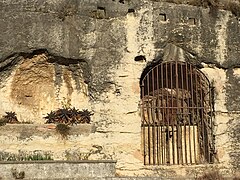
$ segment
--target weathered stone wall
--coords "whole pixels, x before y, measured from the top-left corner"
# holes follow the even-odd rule
[[[108,161],[55,161],[21,162],[1,162],[1,179],[7,179],[5,180],[16,179],[82,179],[99,178],[115,177],[115,163],[117,162],[112,161]]]
[[[17,58],[21,58],[15,67],[12,67],[11,72],[8,72],[8,77],[1,82],[1,87],[0,93],[3,98],[0,100],[2,105],[1,114],[7,111],[15,111],[18,115],[18,119],[21,121],[25,121],[39,123],[44,123],[43,118],[49,112],[62,106],[70,104],[77,108],[88,108],[88,86],[83,79],[87,79],[87,75],[83,73],[83,69],[86,68],[86,63],[87,62],[69,59],[68,60],[55,57],[51,57],[45,52],[40,52],[31,56],[25,57],[18,55]]]
[[[163,60],[167,61],[177,59],[190,62],[200,68],[209,79],[215,90],[214,105],[214,113],[216,157],[216,166],[223,170],[225,174],[234,173],[239,170],[239,145],[240,141],[237,132],[239,128],[239,98],[238,88],[239,68],[239,20],[228,11],[206,9],[185,5],[181,5],[143,0],[139,1],[112,1],[106,0],[62,1],[21,1],[7,0],[0,2],[0,60],[1,80],[0,99],[1,105],[0,111],[1,115],[6,111],[15,111],[21,121],[31,121],[35,123],[43,123],[42,117],[49,111],[60,107],[65,98],[70,100],[72,105],[80,109],[87,108],[94,111],[93,121],[97,128],[96,132],[88,136],[72,137],[62,145],[68,150],[72,144],[77,153],[83,146],[90,151],[93,146],[101,146],[106,156],[100,158],[111,158],[117,161],[117,172],[121,175],[157,175],[161,174],[176,175],[181,175],[191,174],[191,168],[183,166],[171,167],[154,167],[144,166],[141,148],[141,121],[139,104],[140,100],[140,79],[143,72],[157,62]],[[25,141],[29,142],[33,141],[36,147],[32,146],[30,150],[51,150],[55,153],[62,144],[51,146],[37,146],[38,140],[48,142],[50,140],[38,136]],[[27,143],[14,138],[11,143],[16,144],[15,151],[24,148],[18,144]],[[12,151],[13,147],[6,145],[3,140],[2,151]]]

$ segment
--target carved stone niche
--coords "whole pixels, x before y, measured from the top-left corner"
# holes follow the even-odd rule
[[[87,109],[89,105],[88,102],[89,98],[88,93],[88,86],[86,82],[88,82],[86,72],[89,72],[88,65],[86,61],[79,59],[69,59],[50,55],[47,51],[36,51],[30,54],[22,53],[15,54],[0,64],[0,72],[1,76],[0,87],[0,101],[1,105],[0,110],[0,115],[2,115],[8,111],[12,111],[16,112],[19,121],[29,121],[35,123],[44,123],[43,117],[47,115],[51,110],[55,110],[67,104],[80,109]]]

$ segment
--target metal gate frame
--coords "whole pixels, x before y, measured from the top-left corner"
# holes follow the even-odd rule
[[[144,154],[144,165],[157,165],[190,164],[213,163],[214,146],[213,139],[212,104],[212,93],[209,80],[201,71],[189,63],[178,61],[174,61],[170,62],[164,62],[156,65],[148,71],[141,81],[141,111],[142,121],[141,125],[142,133],[142,146]]]

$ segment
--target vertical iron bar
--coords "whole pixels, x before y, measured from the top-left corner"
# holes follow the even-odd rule
[[[175,109],[176,121],[176,136],[175,140],[176,138],[177,154],[177,164],[180,164],[180,160],[181,154],[180,156],[181,144],[180,146],[181,142],[181,132],[180,127],[181,129],[180,123],[179,125],[180,122],[178,118],[179,118],[178,109],[178,99],[176,98],[175,97],[176,101],[175,99],[176,105]],[[174,83],[176,87],[175,94],[176,92],[175,96],[179,96],[177,95],[178,91],[178,87],[179,88],[177,84],[177,80],[178,82],[177,77],[178,79],[177,74],[177,69],[176,71],[177,65],[177,61],[175,62],[174,73],[175,77],[174,80],[175,78],[175,83]]]
[[[195,92],[196,104],[196,108],[195,112],[196,116],[194,117],[197,118],[195,119],[191,120],[193,121],[193,138],[194,152],[194,156],[195,164],[197,164],[197,159],[196,155],[197,157],[196,150],[196,142],[195,138],[196,140],[196,135],[195,128],[196,120],[197,119],[198,121],[198,111],[199,107],[198,96],[198,82],[199,84],[198,78],[198,74],[195,74],[195,79],[196,87],[195,85],[196,89]],[[201,89],[201,86],[200,87]]]
[[[160,144],[159,137],[159,129],[160,125],[159,127],[160,117],[160,112],[159,105],[160,107],[159,100],[159,94],[160,96],[159,91],[159,87],[160,89],[159,84],[159,64],[157,67],[156,77],[157,93],[157,97],[156,102],[157,102],[156,104],[157,108],[156,106],[157,114],[157,163],[159,166],[160,162],[159,147],[159,142]]]
[[[166,74],[165,78],[166,76],[166,80],[167,96],[166,100],[167,108],[166,106],[167,110],[166,108],[167,112],[167,122],[166,137],[166,152],[167,150],[166,155],[167,163],[169,166],[170,162],[170,143],[169,136],[170,138],[169,128],[170,122],[169,107],[169,99],[168,95],[169,91],[168,93],[169,88],[168,75],[168,64],[169,66],[168,62],[166,65],[166,69],[165,74]]]
[[[172,67],[173,65],[171,61],[170,66],[170,80],[171,88],[170,86],[171,90],[171,114],[172,120],[171,124],[172,130],[172,152],[173,164],[175,164],[175,149],[174,134],[174,125],[175,123],[173,122],[174,118],[173,120],[174,115],[177,116],[177,114],[174,114],[175,109],[172,107],[174,106],[173,103],[173,98],[174,100],[173,93],[173,72]]]
[[[181,103],[182,109],[182,116],[183,120],[182,118],[183,123],[182,121],[184,132],[184,137],[183,136],[181,137],[182,143],[183,141],[182,139],[184,138],[185,155],[185,159],[187,155],[186,152],[186,125],[184,114],[185,116],[184,112],[184,107],[185,109],[184,104],[184,89],[185,91],[184,85],[184,81],[187,81],[188,80],[187,75],[187,71],[186,69],[185,76],[186,74],[186,79],[184,78],[183,65],[182,63],[181,66],[181,78],[182,94],[182,99]],[[188,88],[186,91],[188,92]],[[185,110],[186,112],[187,110],[187,109]]]
[[[160,128],[160,132],[161,144],[161,148],[160,146],[161,150],[161,164],[164,164],[164,148],[163,135],[163,127],[161,124]]]
[[[204,160],[207,160],[208,162],[206,155],[207,157],[206,149],[206,145],[204,144],[208,142],[206,142],[205,129],[205,115],[203,103],[202,98],[202,87],[199,89],[201,89],[200,92],[200,100],[201,110],[200,108],[201,117],[202,133],[201,131],[202,135],[202,142],[203,150]]]
[[[163,127],[165,126],[165,111],[164,98],[165,100],[164,91],[164,77],[163,68],[163,64],[161,64],[161,85],[162,89],[161,87],[162,92],[161,101],[162,118],[161,131],[161,141],[162,147],[161,145],[162,154],[161,152],[162,156],[162,164],[166,163],[165,162],[165,145],[163,137],[163,131],[164,133],[163,129],[164,131]]]
[[[206,149],[206,143],[209,143],[207,142],[206,141],[206,134],[205,134],[207,130],[205,126],[205,122],[204,107],[204,102],[202,94],[203,90],[202,91],[203,87],[201,81],[200,83],[200,94],[201,110],[201,126],[202,142],[201,142],[203,149],[203,154],[204,160],[207,160],[208,161]]]
[[[191,145],[192,147],[191,134],[191,122],[189,118],[188,120],[188,140],[189,154],[189,160],[191,165],[192,163],[192,148]],[[198,105],[197,104],[196,102],[196,109]],[[195,85],[198,83],[196,82],[195,81],[196,84]]]
[[[156,145],[157,146],[156,149],[157,147],[156,152],[157,150],[156,155],[156,159],[157,163],[155,164],[159,165],[159,127],[157,124],[156,131],[156,142],[157,140]]]
[[[209,101],[208,101],[210,109],[209,108],[210,112],[210,120],[211,136],[212,149],[213,147],[212,152],[213,154],[215,151],[214,143],[213,130],[213,118],[212,120],[213,115],[212,98],[213,94],[211,85],[208,80],[206,81],[210,84],[208,84],[209,92]],[[214,163],[214,159],[212,156],[211,163]]]
[[[194,120],[198,115],[197,110],[198,112],[198,107],[197,102],[195,105],[194,102],[195,104],[194,99],[194,87],[193,72],[193,68],[191,64],[189,66],[191,76],[190,76],[191,92],[192,106],[191,105],[192,111],[191,110],[192,114],[192,120],[190,121],[194,121]],[[195,93],[195,97],[197,100],[197,93]],[[197,83],[195,79],[195,87]],[[190,138],[189,136],[189,141],[191,141]],[[190,125],[189,128],[190,130]],[[199,138],[200,140],[200,137]]]
[[[200,82],[196,84],[199,84],[196,94],[198,107],[196,111],[196,116],[197,120],[196,120],[197,140],[197,145],[196,145],[197,152],[196,156],[197,154],[197,159],[196,164],[201,163],[201,140],[200,142],[201,134],[201,128],[198,126],[201,126],[201,105],[200,90],[202,88],[201,86],[201,82],[199,81]],[[200,79],[201,81],[201,78]]]
[[[151,107],[148,106],[150,105],[149,98],[150,95],[149,90],[150,92],[149,83],[149,73],[147,76],[147,89],[148,95],[147,93],[148,97],[148,101],[147,105],[148,104],[147,108],[148,120],[148,155],[149,163],[147,164],[151,164],[151,143],[150,134],[150,130],[151,126],[150,128],[151,121],[149,111]]]
[[[200,90],[198,90],[197,94],[197,98],[199,99],[198,105],[199,107],[197,109],[197,121],[196,125],[197,129],[196,127],[197,131],[197,142],[198,148],[197,146],[198,152],[198,153],[197,156],[198,154],[197,164],[200,163],[201,163],[201,139],[200,141],[201,135],[201,123],[202,119],[200,118],[202,118],[201,113],[202,109],[201,111],[201,101],[200,94]],[[201,86],[201,82],[199,82],[199,89],[201,89],[202,88]]]
[[[153,145],[152,143],[153,153],[153,162],[154,166],[156,164],[155,159],[156,158],[155,155],[156,157],[155,148],[155,112],[156,108],[155,110],[156,107],[155,102],[156,104],[155,99],[155,86],[154,75],[154,71],[156,67],[152,69],[152,93],[153,94],[152,107],[151,112],[153,121],[152,130],[152,141]]]
[[[203,89],[204,88],[201,88],[202,92],[201,94],[202,102],[202,107],[204,114],[204,120],[203,118],[204,122],[204,126],[206,133],[204,133],[205,137],[205,143],[203,143],[207,145],[205,155],[207,155],[207,156],[206,158],[208,163],[210,163],[210,154],[209,139],[209,134],[208,129],[209,131],[208,127],[209,129],[208,125],[209,125],[208,123],[207,112],[205,112],[204,100],[203,97],[204,99],[203,93],[205,93]]]
[[[179,113],[179,108],[178,110],[179,106],[178,108],[179,96],[178,98],[179,94],[179,85],[178,70],[178,63],[176,60],[175,65],[175,69],[176,85],[176,104],[177,102],[176,107],[177,107],[175,111],[176,111],[176,115],[180,114]],[[181,131],[182,133],[182,129],[179,121],[178,123],[178,127],[179,125],[178,130],[179,128],[178,137],[178,142],[180,145],[180,149],[182,152],[182,135]]]
[[[178,104],[179,103],[178,100],[179,99],[175,100],[176,104],[175,110],[176,120],[176,136],[175,140],[176,139],[177,155],[177,164],[180,164],[181,163],[180,159],[181,155],[180,156],[181,144],[180,146],[181,142],[181,135],[180,131],[181,133],[180,127],[181,127],[179,123],[180,123],[179,118],[178,107],[179,109]],[[178,90],[176,89],[180,88],[177,86],[177,69],[176,71],[177,65],[177,61],[175,61],[174,74],[175,78],[173,79],[175,79],[175,83],[174,83],[176,87],[175,90],[176,88],[175,92],[176,91],[175,94],[176,92],[175,96],[177,96]]]
[[[189,116],[191,117],[187,119],[190,119],[190,123],[192,124],[193,128],[193,139],[194,153],[194,157],[195,163],[194,161],[195,165],[197,161],[196,158],[196,144],[195,140],[196,142],[195,128],[195,119],[193,119],[193,116]],[[187,93],[189,91],[188,88],[188,75],[186,76],[187,88]],[[196,118],[198,118],[198,116],[196,113]],[[189,98],[188,100],[188,105],[189,103]],[[186,67],[187,69],[187,66]],[[192,87],[192,84],[191,85]]]
[[[203,152],[204,159],[205,158],[204,151],[204,138],[203,133],[204,135],[203,126],[203,116],[202,107],[203,107],[201,95],[202,91],[202,85],[200,81],[199,83],[199,90],[197,94],[198,94],[199,102],[198,114],[199,114],[197,118],[198,122],[197,123],[197,127],[198,133],[197,131],[198,137],[198,149],[199,153],[198,157],[199,156],[198,160],[201,164],[202,163],[202,159],[201,157]]]
[[[193,123],[192,122],[195,120],[191,119],[192,120],[188,119],[188,135],[189,151],[189,156],[190,164],[192,164],[192,143],[191,138],[192,140],[191,135],[191,123],[192,125],[193,127]],[[194,89],[193,78],[192,65],[191,68],[191,80],[192,94],[191,92],[193,99],[192,97],[192,102],[194,102]],[[196,114],[196,117],[197,115],[198,114],[193,111],[197,111],[198,107],[197,98],[196,99],[196,107],[193,106],[194,103],[192,103],[193,115]],[[196,80],[195,83],[195,87],[197,83],[197,82]],[[193,138],[195,138],[194,136]],[[193,130],[194,132],[194,129]]]
[[[144,98],[144,79],[141,83],[141,99],[142,97],[141,107],[142,111],[141,109],[142,123],[142,130],[143,136],[142,134],[143,138],[143,143],[144,159],[144,165],[146,165],[146,151],[145,142],[146,144],[145,139],[145,119],[144,112],[145,114],[144,107],[145,109],[144,105],[145,107]]]
[[[188,66],[190,66],[191,76],[191,92],[192,102],[192,106],[193,112],[192,110],[193,115],[192,113],[193,121],[194,121],[196,117],[198,120],[198,111],[201,111],[201,107],[200,109],[197,104],[194,104],[194,96],[197,102],[197,93],[196,91],[194,95],[194,88],[193,73],[193,69],[191,65]],[[202,118],[197,122],[198,136],[198,141],[199,151],[199,155],[202,153],[200,153],[201,151],[201,127],[199,127],[201,123],[200,122]],[[195,79],[195,87],[197,83]]]
[[[185,98],[188,100],[185,102],[186,106],[186,110],[185,108],[186,113],[186,117],[188,120],[188,123],[187,121],[185,118],[184,120],[185,134],[185,145],[186,143],[187,142],[186,131],[186,123],[187,123],[191,124],[190,123],[189,110],[190,112],[189,107],[190,109],[189,104],[189,100],[188,95],[189,91],[188,82],[188,65],[186,62],[185,67],[185,79],[183,73],[182,74],[182,85],[184,85],[183,81],[184,79],[186,83],[186,87],[182,88],[184,89],[186,93],[185,96],[186,96]],[[183,71],[183,67],[181,67],[181,71]],[[183,98],[183,104],[184,106],[184,96]],[[185,146],[185,149],[187,149],[186,145]],[[187,152],[186,155],[184,156],[187,156]],[[187,159],[186,162],[187,164]]]

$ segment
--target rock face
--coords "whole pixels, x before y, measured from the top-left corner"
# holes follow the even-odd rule
[[[31,151],[38,150],[50,150],[57,155],[57,159],[64,159],[66,155],[60,155],[65,151],[77,152],[83,149],[90,151],[93,146],[102,147],[101,151],[104,155],[95,155],[96,159],[112,158],[117,161],[117,174],[122,175],[187,175],[197,173],[190,167],[181,166],[175,167],[156,166],[152,168],[143,165],[143,155],[141,147],[140,84],[141,78],[157,63],[179,60],[189,62],[201,70],[209,80],[214,90],[214,117],[213,115],[216,156],[215,162],[225,175],[239,171],[240,156],[239,145],[240,141],[238,133],[239,127],[239,78],[240,74],[238,57],[240,56],[239,46],[240,42],[239,33],[239,21],[231,12],[220,10],[212,11],[206,8],[145,0],[97,0],[71,1],[63,0],[59,1],[49,0],[39,1],[35,0],[25,1],[6,0],[0,2],[0,112],[3,116],[5,111],[15,111],[20,121],[30,121],[36,123],[44,123],[43,116],[67,102],[80,109],[87,108],[94,112],[93,121],[97,128],[96,132],[87,136],[72,136],[72,143],[61,144],[61,151],[58,151],[57,142],[52,146],[37,146],[34,150],[34,144],[44,141],[48,142],[57,141],[54,137],[43,138],[38,135],[26,140],[1,135],[1,151],[8,151],[16,154],[19,149],[29,151],[28,145],[31,146]],[[199,166],[199,171],[210,167],[204,166]],[[215,163],[211,167],[216,167]]]
[[[73,60],[69,59],[62,63],[59,57],[57,61],[55,57],[51,57],[45,52],[40,52],[39,52],[33,56],[28,55],[22,56],[18,55],[17,57],[22,59],[11,69],[11,73],[1,84],[1,93],[3,97],[2,102],[3,105],[1,111],[8,111],[12,110],[17,112],[19,115],[20,121],[25,121],[43,123],[43,116],[52,110],[70,103],[77,108],[88,107],[88,89],[85,78],[82,72],[83,72],[85,62],[77,60]]]

